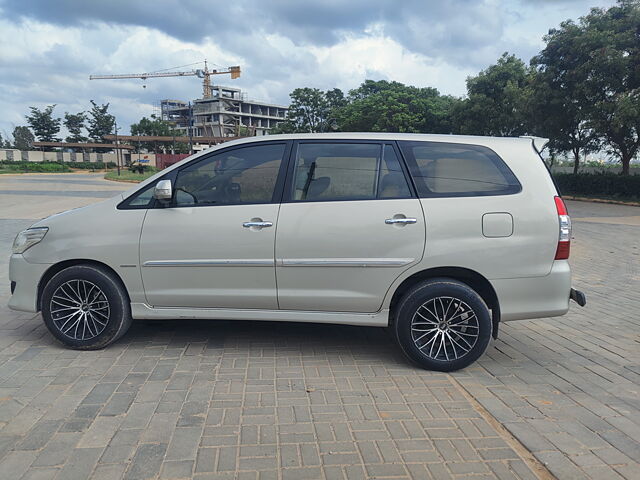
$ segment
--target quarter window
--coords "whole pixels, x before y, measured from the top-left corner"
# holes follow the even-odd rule
[[[472,145],[431,142],[401,142],[401,148],[408,161],[408,166],[415,181],[420,197],[479,196],[512,194],[521,191],[521,187],[517,179],[508,167],[497,154],[487,147]]]
[[[303,143],[298,145],[295,161],[292,200],[297,201],[364,200],[380,198],[405,198],[411,196],[407,182],[393,147],[378,144],[328,143]]]
[[[277,179],[286,144],[271,144],[238,148],[210,156],[179,171],[175,183],[174,206],[184,206],[261,203],[270,203],[273,199]]]

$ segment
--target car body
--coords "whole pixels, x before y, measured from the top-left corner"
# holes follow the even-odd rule
[[[24,232],[10,261],[11,309],[50,314],[43,299],[48,283],[67,268],[92,267],[112,280],[125,299],[121,309],[133,319],[224,319],[311,322],[386,327],[392,325],[404,298],[422,285],[450,281],[470,290],[485,304],[491,325],[485,339],[497,335],[498,322],[566,314],[572,289],[568,253],[570,223],[551,177],[531,139],[436,135],[351,133],[256,136],[226,143],[183,160],[115,198],[45,218]],[[71,347],[92,348],[111,342],[113,338],[97,343],[77,337]],[[67,283],[68,310],[86,304],[70,293],[76,283]],[[466,359],[453,365],[448,361],[425,366],[445,370],[469,364]],[[20,253],[26,234],[43,238]],[[470,301],[452,304],[451,308],[469,307],[468,317],[475,314]],[[437,306],[435,316],[452,316]],[[64,334],[55,336],[69,345]],[[93,324],[96,334],[102,324]]]

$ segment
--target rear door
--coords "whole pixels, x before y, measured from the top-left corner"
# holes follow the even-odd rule
[[[279,308],[312,311],[374,312],[380,309],[386,290],[400,274],[422,258],[425,240],[425,228],[421,205],[411,187],[394,143],[375,142],[313,141],[295,142],[276,234],[276,271]]]

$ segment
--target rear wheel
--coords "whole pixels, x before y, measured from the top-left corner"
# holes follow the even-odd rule
[[[130,305],[126,293],[118,280],[107,270],[90,265],[78,265],[64,269],[52,277],[43,290],[41,303],[44,322],[52,334],[65,345],[73,349],[92,350],[103,348],[121,337],[131,325]]]
[[[480,357],[487,348],[492,332],[492,324],[489,310],[481,297],[466,284],[450,279],[443,278],[430,280],[417,285],[404,295],[397,307],[393,332],[401,348],[407,357],[425,369],[440,371],[454,371],[468,366]]]

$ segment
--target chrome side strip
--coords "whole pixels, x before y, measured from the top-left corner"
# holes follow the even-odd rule
[[[311,259],[282,259],[277,261],[277,266],[292,267],[310,266],[327,267],[396,267],[408,265],[416,260],[412,258],[355,258],[333,259]]]
[[[274,266],[274,261],[271,259],[196,259],[192,260],[169,260],[147,261],[142,265],[145,267],[199,267],[222,266]]]

